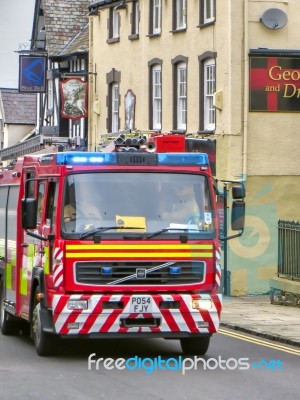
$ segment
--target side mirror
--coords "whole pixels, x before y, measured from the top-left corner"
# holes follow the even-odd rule
[[[244,229],[245,217],[245,202],[242,200],[234,200],[232,204],[231,223],[231,229],[234,231],[241,231]]]
[[[37,200],[33,198],[23,198],[22,201],[22,228],[25,229],[32,229],[36,228],[37,224]]]
[[[232,189],[232,198],[236,200],[243,200],[245,197],[245,189],[244,185],[239,185],[237,186],[233,186]]]

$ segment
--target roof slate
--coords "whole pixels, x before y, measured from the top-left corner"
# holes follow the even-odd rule
[[[0,96],[2,101],[3,111],[3,122],[7,124],[13,124],[36,125],[36,118],[37,98],[36,94],[26,93],[19,93],[18,89],[14,89],[0,88]]]
[[[87,23],[82,30],[69,42],[59,54],[60,56],[65,55],[71,55],[77,53],[87,53],[89,49],[89,26]]]
[[[70,41],[76,35],[81,32],[82,28],[88,23],[88,7],[91,1],[89,0],[44,0],[44,14],[45,20],[46,40],[48,53],[49,57],[58,55]]]

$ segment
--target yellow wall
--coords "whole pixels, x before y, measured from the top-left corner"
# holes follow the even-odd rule
[[[187,132],[196,132],[199,128],[199,69],[198,56],[207,51],[216,52],[216,90],[222,92],[223,108],[216,111],[216,129],[213,137],[217,139],[217,174],[220,179],[245,179],[247,191],[247,212],[245,233],[243,237],[229,242],[228,268],[231,273],[231,294],[264,293],[269,290],[268,280],[277,269],[277,219],[300,220],[298,204],[300,196],[300,97],[299,102],[299,113],[281,112],[249,112],[248,101],[249,88],[248,75],[249,50],[258,48],[299,50],[300,12],[300,2],[296,0],[286,2],[234,0],[216,1],[217,12],[215,24],[199,29],[199,0],[187,0],[187,31],[180,33],[171,33],[171,1],[162,1],[163,13],[162,35],[154,38],[148,38],[149,5],[147,0],[140,0],[140,31],[138,40],[129,40],[131,3],[127,3],[127,10],[121,12],[120,42],[107,45],[108,8],[101,9],[98,16],[90,16],[90,72],[98,73],[90,77],[89,147],[97,148],[101,133],[106,133],[107,101],[107,90],[106,75],[114,68],[121,73],[120,91],[121,101],[120,113],[122,130],[125,123],[124,97],[128,89],[132,89],[136,96],[135,128],[148,130],[148,61],[159,57],[162,61],[163,100],[162,121],[162,132],[172,130],[172,69],[171,60],[178,55],[188,57],[188,105]],[[278,8],[284,11],[289,19],[287,25],[281,29],[271,30],[265,27],[260,20],[264,12],[271,8]]]

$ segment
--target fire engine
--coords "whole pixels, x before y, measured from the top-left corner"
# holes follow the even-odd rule
[[[44,356],[56,350],[57,340],[68,338],[160,338],[180,340],[183,353],[204,355],[209,347],[210,338],[218,329],[222,304],[220,235],[216,201],[217,192],[207,153],[186,151],[187,141],[186,135],[157,134],[146,136],[140,135],[130,136],[122,135],[114,140],[114,150],[97,152],[72,151],[22,156],[0,171],[0,327],[3,335],[17,334],[22,331],[31,334],[38,355]],[[245,209],[243,184],[233,184],[232,189],[232,230],[237,231],[231,238],[242,234]]]

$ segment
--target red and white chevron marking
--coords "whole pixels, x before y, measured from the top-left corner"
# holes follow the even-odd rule
[[[53,284],[56,288],[62,284],[63,282],[63,266],[62,262],[63,252],[64,251],[59,248],[55,248],[53,256]]]
[[[55,329],[58,334],[65,335],[100,333],[119,333],[148,332],[167,333],[174,332],[201,333],[214,333],[218,330],[222,303],[222,295],[201,295],[202,299],[212,299],[212,307],[208,310],[200,310],[192,309],[191,305],[193,299],[199,299],[199,295],[152,295],[152,308],[151,313],[130,313],[130,295],[117,295],[54,295],[52,305]],[[160,326],[154,327],[122,327],[120,323],[120,318],[160,318],[161,322]],[[67,306],[69,300],[87,300],[89,305],[87,310],[69,310]],[[160,309],[159,304],[163,301],[171,301],[180,301],[180,308],[176,309]],[[108,301],[123,302],[123,309],[103,309],[103,303]],[[199,328],[198,323],[204,321],[209,324],[208,328]],[[73,323],[77,324],[72,326]]]
[[[221,252],[220,250],[216,250],[216,277],[215,277],[217,285],[220,287],[221,285],[221,267],[220,263],[221,257]]]

